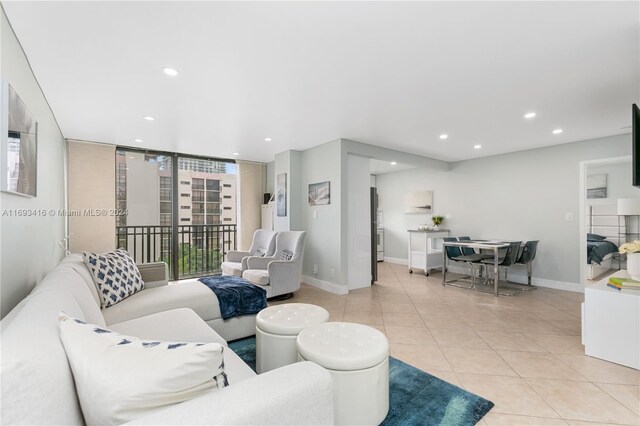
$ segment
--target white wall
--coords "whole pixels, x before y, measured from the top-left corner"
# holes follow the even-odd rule
[[[628,134],[454,163],[449,172],[423,168],[376,176],[376,180],[381,208],[385,218],[385,256],[406,260],[407,228],[429,222],[430,217],[426,215],[408,215],[403,213],[403,197],[407,191],[433,189],[434,193],[434,209],[437,214],[451,213],[451,219],[445,222],[445,226],[452,229],[453,236],[468,235],[474,238],[501,238],[519,240],[541,240],[533,272],[540,284],[562,283],[579,290],[581,260],[579,254],[582,233],[579,228],[579,161],[627,155],[631,154],[631,138]],[[565,213],[573,213],[574,220],[570,222],[565,220]]]
[[[587,176],[592,175],[607,174],[607,198],[601,199],[586,199],[586,205],[606,204],[607,205],[617,205],[618,198],[638,198],[640,195],[640,189],[636,188],[631,185],[632,179],[632,172],[631,162],[599,165],[587,165]]]
[[[370,196],[371,177],[369,173],[370,169],[370,158],[348,154],[347,159],[348,200],[347,204],[348,216],[347,230],[348,234],[347,276],[347,282],[349,290],[371,286],[371,229]]]
[[[303,273],[306,281],[332,291],[346,294],[346,284],[341,280],[342,272],[341,235],[344,230],[341,221],[341,212],[342,206],[341,169],[339,160],[340,156],[340,141],[336,140],[310,149],[302,152],[301,174],[301,209],[303,220],[303,229],[307,231]],[[330,181],[330,205],[310,206],[308,202],[308,184]],[[313,274],[313,265],[318,265],[318,274]]]
[[[0,193],[0,203],[2,212],[18,209],[64,209],[65,205],[64,191],[65,183],[65,142],[54,116],[34,76],[22,49],[5,16],[4,11],[0,8],[0,29],[1,39],[0,74],[3,80],[11,84],[34,116],[38,123],[37,184],[37,197],[31,198],[5,193]],[[0,283],[1,293],[0,316],[4,317],[21,299],[25,297],[39,280],[56,265],[65,252],[56,244],[65,237],[65,219],[61,216],[53,216],[19,217],[2,215],[0,221]],[[0,133],[6,136],[6,129],[2,128]]]

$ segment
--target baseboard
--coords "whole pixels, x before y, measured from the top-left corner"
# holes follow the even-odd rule
[[[385,256],[384,258],[384,262],[392,263],[393,264],[408,265],[408,263],[407,259],[398,258],[388,257]]]
[[[303,275],[302,277],[302,281],[307,284],[321,289],[333,293],[343,295],[348,293],[348,287],[344,286],[334,283],[326,281],[320,280],[311,276]]]
[[[534,276],[531,283],[535,286],[555,289],[583,293],[584,291],[584,287],[578,283],[566,282],[561,281],[538,278]],[[528,284],[528,277],[525,275],[509,273],[509,280],[515,283],[524,284]],[[469,274],[469,269],[463,266],[450,265],[447,270],[454,273]],[[404,265],[408,265],[407,259],[389,257],[385,257],[384,260],[389,263]]]

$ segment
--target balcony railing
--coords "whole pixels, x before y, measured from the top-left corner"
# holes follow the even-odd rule
[[[179,225],[177,236],[177,253],[174,253],[174,243],[171,226],[116,226],[116,239],[117,247],[128,251],[137,263],[147,263],[159,261],[163,261],[168,264],[171,272],[171,277],[181,279],[215,274],[221,272],[221,264],[227,251],[236,250],[236,225]]]

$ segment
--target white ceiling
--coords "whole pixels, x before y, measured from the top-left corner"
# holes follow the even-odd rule
[[[297,2],[270,3],[266,2],[2,2],[8,16],[66,137],[229,158],[236,152],[247,160],[272,161],[275,153],[288,149],[302,150],[341,137],[445,160],[459,160],[629,132],[631,103],[640,101],[640,2]],[[181,74],[174,79],[161,73],[164,66],[177,68]],[[539,115],[533,120],[524,120],[523,113],[533,110]],[[157,117],[155,122],[144,121],[145,114]],[[551,130],[561,127],[565,133],[552,135]],[[437,138],[442,132],[450,136],[445,142]]]

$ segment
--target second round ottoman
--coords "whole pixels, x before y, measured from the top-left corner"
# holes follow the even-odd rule
[[[296,344],[296,339],[299,333],[306,327],[326,322],[329,318],[329,312],[322,307],[310,304],[298,303],[289,303],[269,307],[259,312],[256,317],[256,369],[259,374],[287,365],[292,364],[298,361],[298,354]]]
[[[328,322],[323,324],[308,327],[301,331],[297,339],[297,345],[299,360],[306,360],[314,362],[328,370],[332,375],[334,391],[334,417],[336,425],[379,425],[385,418],[389,409],[389,344],[385,335],[377,329],[360,324],[339,322]]]

